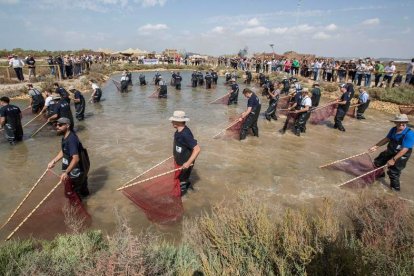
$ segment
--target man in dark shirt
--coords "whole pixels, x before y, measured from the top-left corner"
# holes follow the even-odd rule
[[[191,131],[185,124],[190,120],[186,115],[184,111],[174,111],[173,116],[168,119],[172,122],[172,126],[177,130],[174,134],[173,154],[176,168],[181,168],[181,170],[176,174],[175,178],[175,182],[176,186],[180,188],[181,196],[184,195],[191,186],[189,179],[194,163],[201,150],[200,146],[197,144],[197,140],[195,140]]]
[[[216,72],[213,70],[211,70],[211,75],[213,80],[213,84],[217,85],[218,76],[217,72]]]
[[[207,89],[211,89],[212,83],[212,79],[213,81],[212,75],[207,71],[205,76],[206,88]]]
[[[342,124],[342,122],[349,108],[351,99],[352,99],[354,91],[353,89],[353,85],[350,83],[346,84],[341,84],[340,87],[342,94],[341,98],[337,100],[338,107],[337,110],[334,120],[335,121],[334,128],[339,130],[341,131],[345,131],[345,129]]]
[[[142,72],[139,76],[140,85],[142,86],[146,85],[146,81],[145,76]]]
[[[29,71],[29,81],[32,76],[35,78],[36,78],[36,73],[35,68],[36,68],[35,64],[36,62],[33,56],[32,55],[28,55],[27,59],[26,60],[26,64],[28,65]]]
[[[175,87],[177,90],[181,90],[181,85],[182,77],[181,77],[179,72],[178,71],[175,75],[174,80]]]
[[[198,81],[197,71],[196,73],[195,69],[191,75],[192,86],[193,88],[197,87]]]
[[[261,105],[260,101],[258,97],[253,91],[246,87],[243,91],[243,95],[248,99],[246,111],[242,113],[241,117],[239,119],[240,122],[244,121],[241,129],[240,136],[240,140],[242,140],[246,138],[249,129],[251,128],[253,132],[253,135],[258,137],[259,136],[259,132],[257,124],[257,122],[261,107]]]
[[[53,85],[55,89],[55,91],[59,94],[61,98],[65,100],[69,103],[70,103],[69,93],[62,87],[58,84],[60,83],[55,82]]]
[[[312,96],[311,94],[312,107],[318,107],[320,100],[321,95],[321,91],[319,87],[319,83],[317,82],[315,82],[311,91]]]
[[[237,83],[236,84],[235,79],[231,79],[230,84],[231,92],[230,96],[228,100],[228,105],[235,104],[237,104],[238,100],[239,87]]]
[[[21,141],[23,137],[23,131],[21,121],[22,116],[21,111],[18,107],[10,104],[10,99],[7,97],[0,97],[0,128],[4,128],[5,134],[6,139],[8,140],[10,144],[15,144],[16,141]]]
[[[86,104],[85,99],[81,92],[76,89],[72,86],[68,88],[70,92],[73,93],[74,99],[75,113],[76,111],[75,117],[76,117],[78,121],[80,121],[84,120],[85,106]]]
[[[73,116],[70,108],[70,104],[64,99],[60,99],[57,104],[54,105],[54,108],[53,115],[48,118],[48,123],[53,122],[63,117],[64,118],[68,118],[70,121],[70,130],[73,131],[74,123]]]
[[[57,155],[48,165],[49,169],[53,168],[58,161],[62,159],[62,173],[60,179],[65,188],[65,195],[69,198],[72,203],[76,203],[80,202],[79,197],[85,197],[89,195],[87,179],[87,174],[89,170],[89,159],[86,151],[83,147],[76,134],[70,130],[71,121],[67,118],[62,117],[57,120],[57,130],[58,134],[63,135],[61,143],[61,149]]]

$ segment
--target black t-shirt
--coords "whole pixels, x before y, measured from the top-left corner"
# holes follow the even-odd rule
[[[193,135],[190,129],[186,126],[185,126],[183,130],[180,132],[176,131],[174,134],[174,138],[173,153],[175,161],[178,165],[181,165],[185,163],[190,157],[194,148],[197,144],[197,140],[195,140]]]
[[[60,87],[56,88],[56,93],[57,93],[63,98],[69,98],[69,94],[63,87]]]
[[[79,139],[75,133],[71,131],[67,138],[62,137],[61,146],[61,147],[63,153],[62,166],[62,170],[66,170],[66,169],[72,160],[73,156],[76,155],[80,156],[81,145]],[[80,166],[80,161],[75,168],[80,168],[82,171],[82,166]]]
[[[84,104],[85,102],[85,100],[81,92],[77,90],[74,93],[74,98],[78,100],[80,100],[80,102],[76,103],[75,101],[75,105],[77,105]]]
[[[256,94],[254,93],[253,92],[250,98],[249,98],[247,103],[247,107],[251,107],[252,108],[252,112],[254,112],[255,109],[260,105],[260,101]]]
[[[21,125],[21,119],[20,114],[21,116],[21,111],[19,107],[9,104],[0,108],[0,117],[4,117],[5,119],[5,124],[9,124],[14,128],[15,128]]]
[[[238,91],[239,89],[239,87],[237,83],[233,83],[231,86],[232,91],[233,93]]]
[[[70,119],[72,127],[73,125],[73,118],[72,113],[70,107],[70,105],[66,100],[62,99],[54,106],[54,114],[58,114],[58,118],[60,118],[64,117]]]

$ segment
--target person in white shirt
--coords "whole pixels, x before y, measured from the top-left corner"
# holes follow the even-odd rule
[[[23,82],[24,80],[23,70],[22,68],[24,67],[24,63],[17,55],[13,55],[13,58],[9,60],[9,65],[11,68],[12,66],[15,71],[17,77],[20,82]]]
[[[385,67],[384,72],[385,70],[385,76],[384,74],[383,80],[384,84],[386,82],[387,84],[385,85],[389,85],[393,77],[394,71],[395,73],[396,68],[393,61],[392,61]]]
[[[294,125],[295,131],[295,135],[300,136],[301,131],[302,133],[306,132],[306,123],[310,116],[310,112],[309,111],[312,105],[312,103],[311,99],[309,95],[309,89],[307,88],[303,88],[302,93],[302,97],[299,109],[296,110],[291,113],[293,113],[297,114],[297,116]]]
[[[89,100],[89,102],[94,102],[92,103],[100,102],[102,94],[102,91],[98,85],[97,85],[95,80],[90,80],[91,85],[93,90],[93,92]]]

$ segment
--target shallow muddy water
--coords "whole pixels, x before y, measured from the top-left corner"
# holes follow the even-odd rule
[[[215,139],[211,138],[229,124],[229,119],[245,110],[247,101],[240,92],[238,107],[207,103],[228,92],[221,77],[217,87],[211,90],[189,87],[191,72],[183,72],[182,91],[176,91],[174,87],[168,86],[168,99],[147,98],[156,88],[151,84],[143,87],[137,86],[138,73],[133,73],[134,85],[129,93],[123,94],[118,93],[112,81],[103,86],[103,102],[96,104],[87,104],[86,110],[87,118],[82,122],[75,122],[79,136],[84,146],[88,148],[91,161],[89,181],[91,196],[85,201],[87,209],[92,217],[92,227],[112,232],[116,226],[115,207],[127,220],[136,233],[153,225],[137,207],[120,192],[116,191],[122,184],[171,155],[174,130],[168,120],[174,110],[184,110],[192,120],[188,124],[201,147],[202,151],[196,163],[192,176],[195,190],[184,197],[185,218],[195,217],[210,209],[212,204],[234,199],[244,191],[251,191],[260,201],[281,206],[310,206],[326,196],[339,201],[347,194],[358,194],[361,190],[338,189],[338,184],[354,177],[343,172],[318,169],[319,165],[362,152],[384,137],[393,124],[388,121],[392,115],[370,110],[366,112],[367,120],[359,121],[347,117],[343,123],[347,131],[343,133],[331,128],[332,123],[316,126],[308,124],[307,133],[298,138],[289,131],[284,136],[277,131],[283,127],[284,119],[268,122],[262,115],[259,119],[260,138],[250,136],[244,141]],[[50,129],[46,129],[38,136],[12,147],[3,141],[0,145],[0,221],[4,222],[46,167],[47,163],[56,155],[60,147],[60,138],[52,134]],[[401,177],[402,197],[414,201],[413,163],[411,159]],[[177,236],[181,231],[181,221],[168,226],[154,227],[169,237]],[[369,192],[382,194],[388,191],[385,186],[389,181],[376,182],[368,188]],[[146,72],[147,83],[151,83],[154,72]],[[266,99],[262,98],[262,114],[266,109],[268,104]],[[171,73],[165,71],[161,74],[169,82]],[[27,102],[16,102],[21,106],[27,106]],[[246,86],[239,83],[241,91]],[[113,76],[117,81],[121,76]]]

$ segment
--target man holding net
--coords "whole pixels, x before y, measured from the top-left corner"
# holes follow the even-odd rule
[[[397,114],[391,122],[395,122],[395,127],[391,128],[386,137],[381,140],[368,150],[371,152],[375,152],[379,147],[388,143],[386,150],[380,153],[380,155],[374,160],[374,164],[377,168],[388,164],[388,171],[387,173],[390,179],[390,188],[396,191],[400,191],[400,183],[399,179],[402,171],[405,167],[410,156],[414,145],[414,132],[406,126],[409,120],[406,114]]]
[[[71,122],[69,118],[62,117],[57,120],[57,130],[58,134],[63,135],[61,143],[61,149],[55,158],[48,164],[48,168],[52,169],[58,161],[62,159],[62,173],[60,178],[65,188],[65,195],[70,199],[73,204],[79,201],[78,197],[85,197],[89,195],[87,174],[89,170],[89,159],[87,153],[76,134],[70,130]]]
[[[350,83],[346,84],[341,84],[340,86],[340,90],[342,93],[341,98],[337,100],[337,105],[338,103],[337,111],[334,119],[335,125],[334,123],[334,128],[339,130],[345,132],[345,129],[342,123],[347,112],[349,108],[351,99],[352,99],[354,91],[353,89],[353,85]]]
[[[254,136],[259,136],[259,132],[257,124],[257,121],[260,113],[261,105],[260,101],[257,95],[249,88],[245,88],[243,91],[243,95],[248,99],[246,111],[242,113],[241,118],[240,116],[239,121],[243,123],[240,133],[240,140],[244,140],[248,134],[248,130],[251,128]]]
[[[175,176],[175,183],[180,186],[181,196],[184,195],[191,186],[189,179],[195,161],[201,150],[190,129],[186,126],[186,122],[190,120],[186,115],[184,111],[174,111],[173,116],[168,119],[172,122],[172,126],[177,130],[174,134],[173,154],[176,168],[181,168]]]
[[[295,135],[300,136],[301,131],[302,133],[306,132],[306,123],[310,116],[310,112],[309,111],[312,105],[312,102],[310,97],[309,96],[309,92],[308,88],[304,88],[302,91],[302,96],[300,100],[300,101],[296,107],[296,110],[292,112],[297,114],[297,116],[294,124],[295,130]]]

